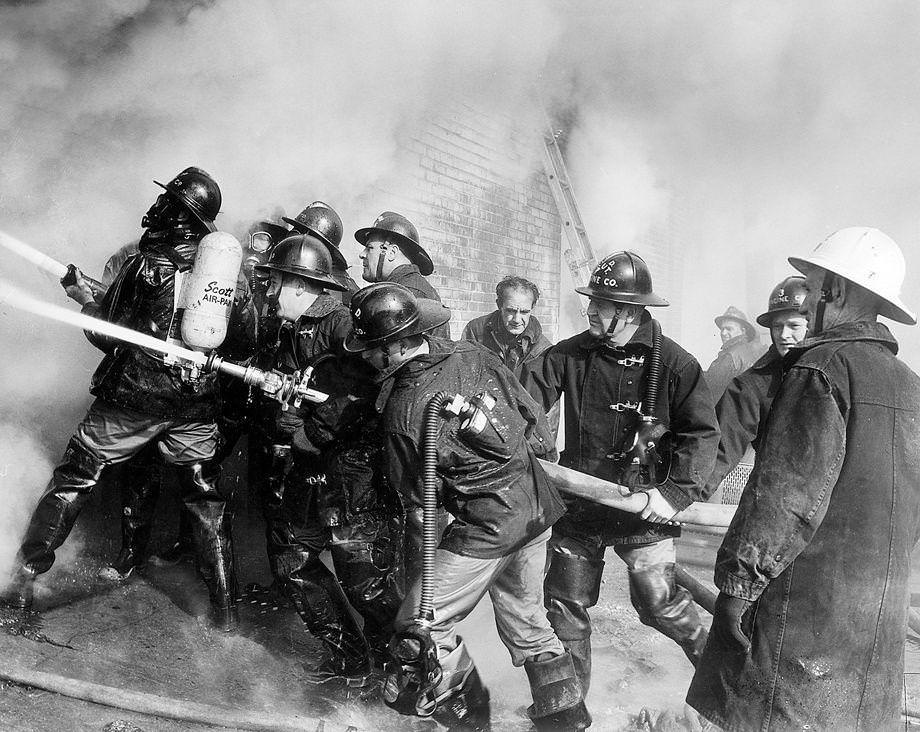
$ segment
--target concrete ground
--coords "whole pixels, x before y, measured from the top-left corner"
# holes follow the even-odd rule
[[[57,565],[39,588],[37,600],[41,613],[23,628],[0,616],[0,662],[175,700],[204,703],[262,714],[269,720],[284,715],[304,720],[321,717],[330,724],[366,730],[436,730],[433,722],[399,716],[374,699],[363,699],[303,682],[303,668],[318,662],[321,650],[289,607],[243,603],[241,632],[229,636],[210,630],[204,617],[208,604],[203,586],[188,563],[169,568],[150,567],[121,585],[104,584],[94,574],[118,549],[118,501],[112,486],[101,486]],[[677,645],[640,624],[628,598],[625,567],[610,551],[598,606],[592,611],[595,672],[587,702],[597,730],[685,730],[683,697],[693,671]],[[215,729],[207,726],[143,715],[14,684],[0,684],[0,730],[166,731]],[[525,672],[514,668],[495,631],[487,598],[459,628],[492,695],[493,730],[530,730],[524,711],[530,700]],[[235,528],[241,583],[268,582],[261,522],[240,491]],[[716,542],[698,538],[682,543],[681,557],[695,577],[709,581]],[[153,542],[155,548],[168,545],[174,529],[174,502],[166,496]],[[909,642],[909,662],[920,672],[920,655]]]

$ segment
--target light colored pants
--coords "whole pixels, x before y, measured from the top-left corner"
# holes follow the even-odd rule
[[[557,656],[565,651],[549,623],[544,606],[543,588],[546,547],[551,532],[547,530],[520,549],[506,556],[494,559],[483,559],[461,556],[441,549],[437,550],[434,569],[433,620],[430,631],[441,659],[457,646],[456,625],[472,611],[487,592],[491,597],[499,637],[510,652],[514,666],[519,666],[537,654],[549,652]],[[421,582],[420,577],[413,585],[402,604],[395,624],[398,631],[410,627],[419,605]]]
[[[107,464],[119,463],[129,459],[151,441],[157,441],[157,447],[168,464],[181,465],[207,461],[215,455],[217,444],[217,428],[215,422],[173,420],[149,415],[96,399],[77,428],[73,437],[89,451]]]

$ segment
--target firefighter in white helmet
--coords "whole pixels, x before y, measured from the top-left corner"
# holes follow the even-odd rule
[[[806,295],[800,310],[808,319],[808,337],[790,350],[787,372],[768,419],[751,479],[718,554],[714,580],[720,590],[708,643],[688,693],[688,702],[714,723],[727,729],[805,729],[894,730],[900,726],[902,676],[911,553],[920,527],[920,378],[897,358],[898,344],[878,315],[912,325],[917,319],[899,297],[906,264],[896,243],[876,228],[855,227],[834,232],[809,255],[788,260],[806,276]]]

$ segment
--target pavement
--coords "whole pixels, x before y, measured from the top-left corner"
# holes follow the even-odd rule
[[[371,696],[304,683],[304,669],[321,661],[321,649],[289,606],[249,596],[242,604],[240,632],[228,635],[211,629],[206,621],[207,599],[204,587],[189,562],[165,568],[149,566],[118,586],[98,580],[95,572],[118,552],[118,499],[113,486],[102,485],[81,517],[69,548],[37,588],[37,614],[24,621],[0,614],[0,663],[174,701],[176,709],[188,704],[210,704],[226,710],[264,715],[264,719],[301,719],[308,730],[307,719],[324,719],[330,729],[351,727],[362,730],[436,730],[434,722],[399,716]],[[685,716],[683,697],[693,672],[682,651],[670,640],[640,624],[629,600],[625,566],[609,551],[598,605],[592,611],[595,672],[587,702],[596,730],[658,732],[697,729]],[[93,730],[111,732],[215,730],[210,726],[131,712],[16,684],[0,682],[0,730]],[[496,633],[487,597],[459,627],[491,693],[493,730],[531,730],[525,711],[531,699],[525,673],[513,666]],[[241,585],[269,582],[262,522],[241,491],[237,501],[235,536]],[[706,583],[710,578],[717,540],[690,536],[679,548],[680,557],[691,573]],[[169,547],[175,528],[176,503],[167,494],[162,501],[152,549]],[[920,673],[920,638],[908,641],[908,659]],[[920,698],[909,689],[911,705]],[[706,625],[710,617],[701,610]]]

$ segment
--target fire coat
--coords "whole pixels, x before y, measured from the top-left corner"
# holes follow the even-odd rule
[[[652,318],[644,312],[639,328],[625,346],[612,348],[586,331],[556,344],[524,369],[521,382],[547,411],[564,395],[565,445],[559,464],[614,482],[623,482],[631,461],[624,454],[631,448],[638,419],[637,410],[645,397],[652,340]],[[699,499],[712,472],[719,435],[713,404],[698,362],[671,339],[663,336],[661,349],[662,375],[656,415],[676,436],[670,474],[658,488],[671,505],[679,511]],[[598,505],[582,499],[566,497],[569,513],[564,521],[591,523],[612,543],[643,544],[678,535],[680,528],[642,521],[637,515]]]
[[[733,378],[751,367],[755,361],[763,355],[766,349],[756,338],[752,338],[745,333],[734,337],[722,345],[717,356],[705,371],[705,377],[714,401],[718,401]]]
[[[219,413],[219,389],[216,373],[203,374],[194,382],[183,379],[178,369],[163,362],[162,356],[137,346],[87,332],[88,340],[107,353],[93,376],[91,393],[117,406],[168,419],[210,421]],[[100,303],[88,303],[82,312],[165,340],[172,320],[175,306],[174,283],[177,270],[189,268],[194,260],[198,241],[146,235],[142,238],[138,252],[126,260]],[[217,351],[226,357],[242,361],[251,356],[255,343],[256,314],[245,278],[239,279],[226,338]]]
[[[413,358],[390,376],[393,381],[381,415],[390,480],[401,491],[407,508],[423,505],[423,486],[421,480],[421,447],[425,406],[438,392],[474,397],[486,392],[496,399],[483,433],[473,436],[460,431],[457,419],[443,419],[439,425],[436,466],[441,504],[455,517],[443,535],[440,548],[459,555],[483,559],[499,558],[517,550],[548,529],[562,514],[564,505],[535,458],[554,457],[553,439],[542,411],[510,372],[490,353],[468,342],[453,342],[433,337],[429,339],[430,353]]]
[[[372,370],[360,357],[344,350],[344,340],[352,326],[350,311],[334,296],[324,292],[297,321],[276,325],[274,331],[267,333],[258,358],[261,365],[288,373],[314,365],[314,387],[331,396],[324,404],[303,404],[300,409],[281,410],[277,403],[263,399],[262,408],[269,411],[275,423],[275,442],[293,444],[294,464],[285,483],[298,488],[299,520],[333,526],[351,522],[361,513],[391,511],[388,492],[385,478],[374,466],[380,459],[380,441],[376,435],[379,416],[373,406],[377,391]],[[306,481],[321,474],[326,476],[326,485]]]
[[[714,581],[723,592],[755,602],[744,616],[742,627],[752,640],[749,653],[720,633],[712,633],[688,694],[688,702],[725,730],[899,730],[904,644],[907,620],[910,556],[920,530],[920,378],[896,358],[897,344],[885,325],[874,322],[852,322],[833,327],[791,349],[798,357],[785,376],[770,413],[750,481],[718,554]]]
[[[404,264],[395,268],[385,280],[407,287],[416,297],[441,302],[440,295],[426,277],[422,275],[415,264]],[[434,329],[431,334],[441,338],[450,339],[449,325],[445,324]]]
[[[772,344],[767,352],[749,369],[733,379],[716,405],[716,414],[721,433],[715,468],[703,496],[704,500],[714,492],[728,473],[736,467],[750,446],[757,451],[770,409],[783,377],[783,361]]]

